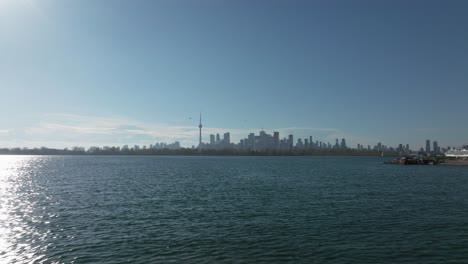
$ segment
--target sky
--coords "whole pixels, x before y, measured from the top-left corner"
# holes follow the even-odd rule
[[[314,140],[334,143],[335,139],[344,137],[353,148],[359,143],[372,146],[379,142],[392,146],[408,143],[414,149],[424,146],[426,139],[437,140],[441,146],[460,146],[468,143],[468,15],[468,1],[393,0],[253,1],[201,0],[197,1],[117,0],[0,0],[0,147],[46,147],[147,145],[158,142],[180,141],[183,146],[198,145],[198,117],[201,111],[203,118],[203,140],[208,142],[210,133],[231,132],[231,138],[235,141],[264,129],[268,134],[279,130],[281,139],[291,133],[298,137],[314,136]]]

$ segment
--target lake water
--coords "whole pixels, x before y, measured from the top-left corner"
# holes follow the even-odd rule
[[[382,164],[385,159],[360,157],[154,157],[68,156],[0,156],[0,263],[236,263],[468,263],[468,167],[418,166],[399,166]]]

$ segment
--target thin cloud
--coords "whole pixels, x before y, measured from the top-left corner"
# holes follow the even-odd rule
[[[21,144],[21,146],[57,146],[68,147],[78,145],[87,147],[92,146],[117,145],[116,146],[137,144],[142,145],[147,145],[158,142],[170,143],[178,140],[181,145],[187,147],[198,144],[198,135],[199,131],[197,126],[178,126],[162,124],[147,123],[122,117],[89,116],[72,114],[45,114],[40,122],[28,127],[17,133],[14,139],[15,144]],[[337,129],[331,128],[307,127],[284,127],[278,128],[265,129],[266,132],[271,134],[275,131],[279,132],[281,138],[287,137],[290,133],[294,135],[295,139],[314,136],[314,140],[325,141],[337,137],[344,137],[352,142],[361,138],[351,136]],[[237,129],[232,129],[216,127],[205,127],[203,131],[203,141],[207,142],[210,134],[220,134],[222,138],[225,131],[230,133],[232,142],[237,143],[240,139],[247,138],[250,133],[258,135],[259,131],[255,128]]]

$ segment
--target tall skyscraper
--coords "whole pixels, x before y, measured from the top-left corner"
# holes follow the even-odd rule
[[[255,135],[254,133],[250,133],[248,137],[248,144],[251,149],[253,149],[255,146]]]
[[[274,147],[275,149],[279,148],[279,141],[280,143],[279,136],[279,132],[277,132],[275,131],[273,135],[273,141]]]
[[[291,133],[288,138],[289,151],[290,150],[292,150],[294,146],[293,137],[293,136]]]
[[[303,147],[303,143],[301,139],[299,137],[297,140],[297,144],[296,145],[297,149],[302,149]]]
[[[211,145],[215,145],[215,135],[214,134],[210,134],[210,143]]]
[[[433,152],[437,154],[439,153],[438,141],[437,143],[437,141],[433,141]]]
[[[347,148],[346,141],[343,137],[341,143],[341,149],[346,149]]]
[[[201,150],[202,146],[202,127],[201,112],[200,114],[199,129],[199,147]]]
[[[263,131],[260,131],[258,139],[258,145],[260,149],[264,149],[267,148],[267,144],[266,143],[267,140],[267,136],[266,132],[262,130]]]
[[[226,133],[224,133],[224,137],[223,139],[225,146],[229,146],[230,144],[230,133],[228,132]]]
[[[430,152],[430,140],[428,140],[430,139],[426,140],[426,147],[425,151],[428,155]]]

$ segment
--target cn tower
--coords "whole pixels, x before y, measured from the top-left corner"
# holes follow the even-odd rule
[[[202,123],[201,118],[201,114],[200,112],[200,116],[199,129],[199,148],[201,151],[202,145]]]

